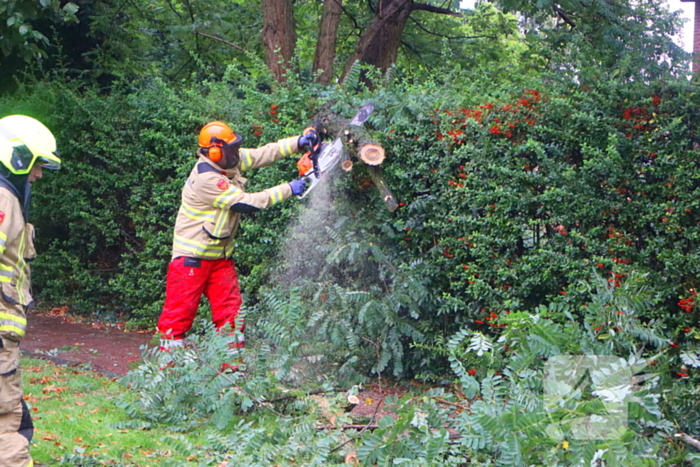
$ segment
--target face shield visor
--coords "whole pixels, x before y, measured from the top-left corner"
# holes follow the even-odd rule
[[[38,156],[34,164],[39,164],[43,169],[54,170],[60,170],[61,166],[61,161],[58,152],[53,152],[50,158],[45,156]]]
[[[228,143],[225,143],[222,148],[223,155],[227,165],[223,168],[228,169],[237,167],[240,161],[240,149],[243,138],[240,136],[236,135],[236,139]]]
[[[224,169],[231,169],[237,167],[240,161],[240,157],[239,153],[241,144],[244,139],[240,136],[235,134],[235,139],[229,142],[216,138],[212,138],[213,145],[219,147],[222,153],[221,160],[217,162],[220,167]]]

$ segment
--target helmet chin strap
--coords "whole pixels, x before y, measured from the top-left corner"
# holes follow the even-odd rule
[[[28,174],[17,175],[13,173],[1,164],[0,165],[0,186],[4,186],[8,189],[17,197],[20,202],[22,213],[26,223],[29,219],[30,194],[31,188],[28,179]]]

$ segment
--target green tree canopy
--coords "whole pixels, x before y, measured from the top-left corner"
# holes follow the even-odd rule
[[[75,3],[67,2],[62,5],[59,0],[43,0],[35,2],[28,2],[20,0],[7,0],[0,3],[0,49],[3,55],[0,61],[0,66],[3,70],[0,84],[10,77],[13,70],[20,68],[22,64],[29,63],[35,64],[41,60],[48,57],[47,49],[51,44],[47,37],[49,27],[77,21],[76,13],[79,9]]]

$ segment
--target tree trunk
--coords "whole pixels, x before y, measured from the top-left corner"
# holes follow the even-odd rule
[[[292,0],[262,0],[264,24],[262,37],[268,68],[278,82],[282,83],[286,81],[285,75],[293,56],[296,40],[293,17],[293,7]]]
[[[333,74],[333,66],[335,55],[335,50],[337,39],[337,32],[342,10],[342,0],[325,0],[323,4],[323,9],[313,67],[313,73],[323,70],[316,81],[323,84],[330,84]]]
[[[439,14],[461,17],[462,13],[454,12],[449,9],[411,0],[380,0],[379,9],[375,17],[367,28],[362,34],[360,39],[342,74],[341,81],[343,81],[356,61],[375,66],[383,73],[396,62],[402,35],[408,19],[413,11],[418,10]],[[364,74],[362,79],[371,87]]]
[[[379,11],[368,27],[363,33],[354,52],[348,61],[342,77],[343,80],[356,60],[374,66],[384,72],[395,63],[403,31],[407,21],[413,9],[413,0],[381,0],[379,4]]]

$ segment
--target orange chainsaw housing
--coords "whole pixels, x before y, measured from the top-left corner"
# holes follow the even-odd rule
[[[306,176],[312,171],[313,167],[313,162],[310,157],[312,151],[308,151],[298,160],[297,165],[299,172],[299,176]],[[312,131],[316,131],[315,128],[310,126],[304,129],[303,133],[304,135]]]
[[[297,162],[297,166],[299,170],[299,176],[305,176],[309,174],[309,172],[313,170],[313,163],[310,157],[312,151],[309,151],[302,155]]]

